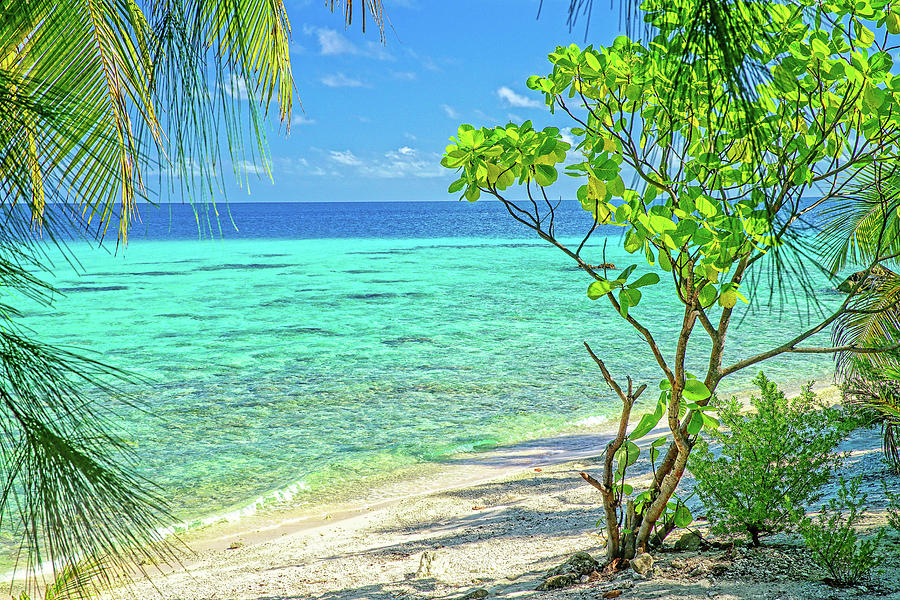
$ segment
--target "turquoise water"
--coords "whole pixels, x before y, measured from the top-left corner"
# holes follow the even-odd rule
[[[655,386],[661,376],[644,342],[606,304],[586,298],[587,277],[560,252],[516,229],[473,230],[464,236],[436,236],[425,224],[395,237],[364,237],[365,228],[339,237],[323,225],[291,235],[290,228],[201,241],[163,234],[138,236],[118,255],[73,244],[82,266],[79,274],[60,264],[52,280],[63,294],[53,308],[27,307],[24,323],[43,341],[92,349],[108,362],[150,378],[132,389],[149,414],[122,409],[120,425],[140,458],[139,471],[160,485],[178,521],[188,522],[261,504],[295,505],[320,499],[323,491],[356,485],[416,464],[596,424],[616,411],[617,403],[581,344],[587,339],[615,375]],[[762,311],[731,330],[728,358],[735,360],[784,340],[799,318],[795,301]],[[635,315],[651,328],[664,347],[671,347],[682,314],[663,285],[647,288]],[[828,380],[832,368],[829,356],[807,356],[770,360],[764,369],[776,381]],[[634,262],[611,236],[606,259],[621,266]],[[746,389],[755,371],[724,381],[721,390]],[[823,279],[815,292],[826,304],[840,299]],[[600,262],[601,236],[586,251],[591,262]],[[691,348],[701,349],[705,335],[698,325]]]

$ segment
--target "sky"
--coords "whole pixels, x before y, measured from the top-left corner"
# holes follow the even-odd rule
[[[550,73],[547,56],[557,45],[586,44],[583,19],[570,32],[567,22],[568,0],[546,0],[538,20],[539,0],[455,0],[449,3],[432,0],[383,0],[389,22],[384,45],[370,20],[364,34],[358,21],[345,30],[341,14],[332,14],[321,0],[286,0],[292,31],[291,62],[298,93],[289,134],[271,116],[268,125],[272,180],[257,163],[247,161],[240,166],[249,179],[242,189],[228,182],[228,201],[384,201],[457,200],[446,188],[457,177],[439,164],[441,154],[459,125],[492,126],[532,119],[537,127],[552,125],[562,128],[572,125],[565,115],[551,116],[540,95],[524,85],[529,75]],[[607,46],[620,31],[618,10],[601,1],[594,10],[587,42]],[[574,197],[575,185],[566,181],[558,194]]]

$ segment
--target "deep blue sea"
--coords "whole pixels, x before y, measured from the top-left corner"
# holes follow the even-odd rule
[[[362,486],[415,465],[602,424],[618,408],[581,343],[587,339],[615,375],[655,387],[661,376],[644,342],[606,303],[586,298],[588,279],[567,257],[512,220],[501,204],[442,202],[382,203],[234,204],[196,211],[189,205],[144,207],[125,247],[71,242],[79,267],[58,259],[50,279],[61,293],[52,307],[23,304],[26,325],[43,341],[88,349],[107,362],[147,378],[129,389],[148,412],[120,408],[121,433],[138,454],[140,472],[160,486],[181,526],[196,526],[216,515],[250,513],[262,506],[294,506],[317,501],[339,489]],[[827,304],[840,299],[824,276],[817,278],[811,294],[785,281],[789,295],[771,300],[765,280],[752,295],[759,308],[730,331],[728,359],[738,359],[779,342],[806,317],[809,301]],[[682,315],[665,283],[648,288],[634,314],[670,349]],[[807,355],[770,361],[763,367],[775,381],[830,380],[831,358]],[[583,252],[590,263],[608,262],[648,270],[643,258],[623,252],[619,230],[610,226],[596,234]],[[589,224],[589,216],[574,201],[562,205],[556,225],[560,236],[575,241]],[[698,326],[691,344],[697,374],[703,371],[704,334]],[[724,381],[721,391],[747,390],[755,370]]]

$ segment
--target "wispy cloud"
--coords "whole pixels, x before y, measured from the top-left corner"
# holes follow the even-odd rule
[[[394,79],[410,81],[418,79],[416,73],[411,71],[402,71],[404,72],[391,71],[391,74]]]
[[[446,104],[441,104],[440,107],[450,119],[458,119],[462,116],[452,107]]]
[[[355,156],[353,152],[349,150],[339,151],[332,150],[328,152],[331,160],[340,164],[348,166],[358,166],[364,164],[361,160]]]
[[[314,35],[318,41],[320,54],[324,56],[353,55],[358,55],[381,60],[395,60],[394,56],[381,44],[370,41],[362,48],[356,45],[345,36],[336,30],[327,28],[317,28],[307,25],[302,30],[307,35]]]
[[[246,174],[251,174],[259,176],[268,174],[266,166],[249,160],[239,160],[234,162],[234,166],[238,172]]]
[[[320,81],[325,85],[329,87],[364,87],[365,85],[361,80],[349,77],[340,72],[323,76]]]
[[[539,108],[544,105],[540,102],[517,93],[510,88],[505,86],[503,86],[497,89],[496,94],[510,106],[522,108]]]
[[[322,28],[316,28],[306,25],[303,29],[304,33],[308,35],[315,35],[319,44],[320,54],[325,55],[356,54],[359,53],[359,48],[344,36],[334,29]]]
[[[293,113],[291,117],[291,125],[312,125],[318,122],[314,119],[310,118],[300,113]]]
[[[435,153],[422,153],[410,146],[403,146],[397,149],[385,153],[383,157],[372,160],[359,167],[360,175],[386,179],[405,178],[409,177],[418,178],[426,178],[441,177],[446,175],[446,171],[439,163],[440,157]]]

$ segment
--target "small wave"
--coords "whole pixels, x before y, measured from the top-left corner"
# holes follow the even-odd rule
[[[609,417],[601,415],[597,415],[584,418],[579,420],[574,423],[575,426],[584,427],[592,427],[602,425],[609,422]]]
[[[219,513],[200,518],[173,524],[159,529],[159,534],[165,536],[181,533],[217,524],[234,522],[246,517],[252,516],[258,513],[260,509],[273,503],[288,502],[294,499],[299,494],[312,489],[305,481],[299,481],[284,488],[278,489],[258,497],[246,505],[224,513]]]

